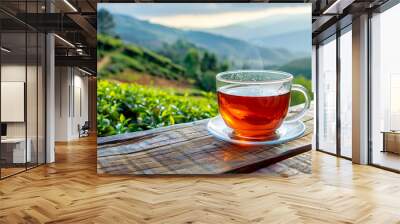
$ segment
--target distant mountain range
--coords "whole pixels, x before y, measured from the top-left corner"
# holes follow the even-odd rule
[[[303,75],[309,79],[311,79],[312,72],[311,67],[311,58],[309,57],[305,58],[302,58],[294,60],[288,63],[281,67],[281,70],[291,72],[296,75]]]
[[[234,62],[236,66],[241,67],[244,65],[255,69],[264,67],[270,65],[281,65],[298,58],[305,56],[294,52],[299,52],[303,50],[298,48],[295,51],[284,49],[283,46],[276,44],[269,44],[269,42],[256,39],[248,41],[239,38],[235,35],[219,34],[214,29],[213,33],[209,32],[178,29],[152,23],[129,16],[113,14],[116,26],[115,31],[118,36],[125,41],[133,43],[159,52],[162,48],[164,43],[171,44],[179,40],[183,40],[194,44],[199,47],[214,53],[220,57],[227,59]],[[268,37],[271,42],[277,43],[279,38],[272,35]],[[254,35],[247,37],[255,38]],[[300,44],[302,44],[295,41],[292,42]]]
[[[290,49],[292,53],[294,53],[300,57],[310,57],[312,49],[311,44],[312,46],[311,39],[311,32],[308,30],[299,30],[301,31],[296,31],[282,34],[278,34],[270,36],[264,36],[266,37],[259,36],[249,40],[251,43],[268,48],[281,48]]]
[[[299,57],[305,57],[311,55],[311,16],[306,16],[302,14],[298,15],[294,15],[285,17],[283,16],[279,16],[257,20],[258,21],[245,22],[227,26],[210,29],[206,32],[230,37],[234,37],[237,39],[243,40],[256,45],[268,48],[283,48],[302,55]]]
[[[306,58],[302,58],[296,59],[285,64],[280,66],[269,66],[265,67],[265,69],[269,69],[282,71],[290,73],[295,76],[297,76],[301,75],[308,79],[311,79],[312,74],[311,67],[311,58],[307,57]]]

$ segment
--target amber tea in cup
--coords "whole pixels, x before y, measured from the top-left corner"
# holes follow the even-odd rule
[[[263,140],[275,135],[276,130],[281,126],[283,122],[291,122],[299,120],[305,113],[309,106],[309,100],[306,89],[299,85],[292,85],[293,76],[287,73],[275,71],[232,71],[221,73],[217,75],[217,91],[219,110],[220,114],[227,126],[233,129],[233,133],[237,137],[252,140]],[[298,91],[304,94],[306,102],[302,111],[291,117],[287,117],[290,104],[291,91]]]

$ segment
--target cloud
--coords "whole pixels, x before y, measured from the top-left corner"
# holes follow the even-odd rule
[[[181,14],[177,14],[169,16],[165,15],[161,16],[143,16],[142,18],[150,21],[150,22],[172,27],[188,29],[204,29],[221,27],[243,22],[248,22],[261,19],[265,19],[279,16],[283,17],[293,15],[299,15],[303,14],[307,15],[311,13],[311,8],[307,5],[300,7],[290,7],[290,6],[259,9],[255,10],[243,11],[233,11],[214,13],[211,14],[207,13],[199,13]]]

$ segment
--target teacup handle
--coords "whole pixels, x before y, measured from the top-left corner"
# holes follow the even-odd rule
[[[302,118],[310,107],[310,98],[309,96],[306,88],[302,86],[297,84],[293,84],[292,87],[291,91],[297,91],[303,94],[305,98],[305,101],[303,109],[295,114],[290,116],[286,117],[284,122],[293,122],[297,121]]]

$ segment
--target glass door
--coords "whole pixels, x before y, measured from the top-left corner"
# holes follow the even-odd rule
[[[340,42],[340,101],[340,155],[348,158],[352,158],[352,35],[351,26],[350,26],[341,31]]]
[[[336,134],[337,130],[336,119],[336,100],[337,96],[336,79],[337,75],[336,68],[336,36],[333,36],[324,42],[325,43],[320,44],[317,51],[318,57],[317,61],[318,65],[318,71],[317,80],[318,84],[317,95],[317,109],[318,113],[317,130],[317,149],[323,151],[334,154],[336,154],[337,147]]]
[[[1,75],[0,79],[1,83],[1,95],[0,99],[1,103],[0,107],[1,113],[1,127],[2,131],[1,138],[1,174],[3,178],[26,170],[26,166],[31,160],[30,144],[27,144],[26,91],[27,69],[26,63],[27,57],[27,52],[26,43],[27,39],[26,32],[3,32],[1,35],[1,45],[2,49],[1,64]]]
[[[0,179],[10,176],[45,163],[45,66],[45,57],[46,59],[45,46],[46,41],[44,34],[7,14],[0,12],[0,113],[1,133],[0,156]],[[19,6],[14,8],[22,15],[25,13],[44,13],[43,9],[39,6],[43,5],[44,1],[25,2],[20,2],[16,5],[10,0],[9,2],[1,2],[0,6]],[[8,23],[3,23],[3,21],[8,21]]]
[[[352,157],[352,28],[350,24],[320,44],[317,51],[317,97],[317,138],[316,145],[318,150],[349,159]]]

